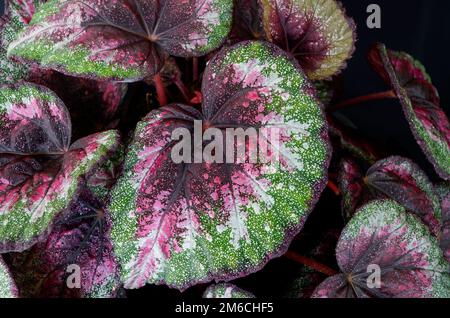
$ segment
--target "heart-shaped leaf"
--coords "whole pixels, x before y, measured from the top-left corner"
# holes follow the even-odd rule
[[[344,215],[348,218],[352,217],[358,207],[372,199],[380,199],[389,198],[396,201],[404,207],[410,212],[416,215],[428,226],[430,230],[435,236],[439,236],[441,224],[442,216],[439,198],[435,192],[434,186],[430,181],[425,173],[415,163],[408,159],[394,156],[379,161],[369,168],[365,176],[361,171],[361,168],[358,163],[350,159],[343,160],[339,175],[340,183],[339,183],[343,198],[342,203]]]
[[[216,48],[224,41],[231,27],[233,0],[189,0],[183,1],[173,0],[155,1],[133,0],[78,0],[74,1],[52,0],[41,6],[27,29],[9,48],[9,54],[18,58],[39,63],[43,67],[55,69],[66,74],[78,76],[129,81],[135,81],[157,74],[164,63],[167,54],[186,57],[203,55]]]
[[[203,295],[203,298],[218,299],[238,299],[255,298],[254,295],[232,284],[224,283],[212,285],[207,288]]]
[[[354,21],[347,17],[340,3],[334,0],[322,0],[318,1],[304,0],[260,0],[263,9],[264,27],[268,39],[293,55],[298,61],[311,80],[318,80],[327,79],[344,69],[347,61],[352,55],[355,49],[354,45],[356,37]]]
[[[111,234],[116,254],[122,267],[122,276],[126,288],[138,288],[147,283],[165,284],[180,289],[184,289],[197,283],[215,280],[227,280],[254,272],[260,268],[271,258],[281,255],[292,238],[301,228],[324,187],[329,159],[329,148],[326,122],[312,87],[299,67],[279,48],[263,42],[243,42],[234,47],[224,50],[209,62],[203,81],[203,98],[202,113],[191,107],[180,105],[173,105],[153,111],[139,124],[127,155],[124,174],[112,194],[111,212],[113,223]],[[173,132],[186,127],[190,139],[192,132],[213,131],[220,137],[229,129],[240,128],[244,131],[252,127],[262,133],[259,143],[268,150],[267,160],[249,161],[247,156],[241,161],[234,160],[236,152],[228,149],[225,156],[232,156],[231,161],[225,160],[224,148],[220,151],[221,140],[217,142],[219,148],[211,150],[209,154],[217,159],[190,163],[188,159],[176,164],[172,153],[176,144],[172,138]],[[258,145],[250,141],[246,154],[253,153]],[[235,150],[242,141],[232,139],[230,147]],[[204,141],[206,158],[212,143]],[[280,138],[279,144],[271,139],[278,131]],[[280,159],[277,164],[270,163],[278,154]],[[199,151],[194,151],[195,162],[199,160]],[[187,157],[192,159],[192,149],[187,152]]]
[[[336,250],[337,260],[342,273],[327,279],[316,289],[313,297],[345,298],[387,297],[392,298],[450,298],[450,286],[449,265],[444,258],[436,240],[419,220],[405,211],[403,207],[393,201],[373,201],[362,208],[349,223],[343,231]]]
[[[14,0],[9,2],[11,10],[8,10],[9,15],[0,20],[0,83],[7,84],[12,84],[22,80],[44,86],[48,87],[60,97],[68,107],[72,117],[76,123],[73,131],[73,136],[78,137],[84,136],[107,129],[114,128],[113,120],[124,97],[127,91],[127,86],[123,84],[107,82],[100,82],[67,76],[57,72],[53,71],[30,67],[26,65],[12,61],[6,57],[6,49],[11,41],[15,39],[17,35],[26,25],[28,18],[19,19],[23,15],[34,14],[33,6],[43,1],[30,1]]]
[[[1,299],[6,298],[16,298],[18,297],[18,293],[17,288],[14,282],[9,270],[3,260],[1,256],[0,257],[0,297]]]
[[[436,89],[432,84],[430,78],[422,64],[414,59],[409,55],[405,53],[388,50],[383,44],[376,44],[369,53],[369,60],[373,67],[388,84],[392,86],[402,105],[407,120],[415,138],[430,162],[434,165],[435,169],[440,176],[446,180],[450,180],[450,124],[444,112],[440,106],[440,102],[438,93]]]
[[[431,232],[436,236],[440,231],[440,226],[442,217],[439,199],[432,184],[425,173],[413,161],[400,157],[391,157],[378,162],[368,170],[365,183],[376,192],[380,192],[399,203],[409,211],[417,215],[429,227]]]
[[[10,268],[17,283],[22,297],[31,298],[54,297],[81,298],[116,297],[120,289],[120,282],[118,269],[113,254],[111,244],[107,238],[108,224],[107,216],[102,203],[87,190],[83,190],[71,204],[66,215],[55,227],[46,241],[36,244],[29,250],[22,253],[10,253]],[[78,268],[80,275],[79,286],[68,286],[67,281],[72,283],[76,280],[71,278]]]
[[[28,84],[0,87],[0,252],[25,250],[48,234],[55,217],[68,206],[72,198],[76,194],[83,177],[99,164],[109,152],[115,149],[119,141],[118,133],[111,131],[86,137],[70,145],[71,125],[69,114],[63,103],[50,91],[44,87]]]

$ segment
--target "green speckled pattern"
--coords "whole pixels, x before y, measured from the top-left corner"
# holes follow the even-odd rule
[[[222,283],[220,284],[212,285],[207,288],[203,295],[203,298],[214,299],[239,299],[254,298],[256,297],[252,294],[231,284]]]
[[[0,299],[7,298],[16,298],[18,297],[18,293],[17,288],[9,271],[6,265],[3,261],[1,255],[0,258]]]
[[[437,241],[430,233],[426,226],[422,224],[418,218],[411,214],[406,212],[404,208],[396,202],[388,200],[378,200],[370,203],[361,208],[343,231],[336,250],[338,263],[345,277],[351,275],[359,297],[363,295],[371,297],[394,297],[433,298],[450,298],[450,285],[449,264],[444,258]],[[367,287],[363,274],[372,263],[381,267],[381,290],[372,290]],[[329,289],[331,283],[343,276],[339,275],[326,280],[316,291],[315,296],[320,297],[335,295],[340,295],[338,291]],[[341,282],[341,288],[349,282]]]
[[[3,251],[21,250],[25,249],[31,245],[41,236],[48,232],[55,217],[68,206],[73,196],[77,191],[83,176],[91,171],[117,143],[118,138],[118,134],[113,131],[96,135],[92,142],[99,144],[98,150],[80,159],[75,167],[70,170],[70,166],[63,166],[54,178],[63,184],[60,192],[47,193],[38,204],[29,205],[28,201],[29,197],[25,196],[12,206],[10,206],[7,213],[0,215],[0,246]],[[71,161],[70,157],[73,153],[69,152],[64,160]],[[36,218],[34,214],[38,211],[43,214]]]
[[[24,24],[21,22],[17,16],[12,17],[3,17],[0,21],[0,84],[11,84],[15,83],[20,80],[24,79],[28,74],[28,66],[22,64],[8,59],[7,54],[7,50],[8,46],[16,37],[19,32],[24,28]]]
[[[428,226],[430,230],[435,236],[439,236],[440,228],[442,221],[442,214],[439,197],[436,193],[433,185],[426,174],[421,169],[419,166],[409,159],[397,156],[393,156],[379,161],[368,170],[366,177],[366,185],[375,193],[381,193],[402,205],[406,209],[420,218],[424,224]]]
[[[53,69],[71,75],[106,80],[117,80],[131,82],[155,75],[161,69],[168,54],[183,57],[202,56],[219,47],[225,40],[231,28],[233,0],[188,0],[181,3],[177,0],[166,0],[161,7],[158,3],[139,0],[133,2],[134,9],[128,7],[123,0],[97,0],[75,1],[53,0],[41,6],[28,27],[9,47],[8,55],[30,62],[38,63],[41,67]],[[139,12],[139,18],[132,12]],[[155,19],[154,11],[158,12]]]
[[[326,80],[339,73],[346,68],[347,62],[354,53],[356,37],[356,26],[353,20],[347,16],[344,9],[339,1],[331,0],[259,0],[263,17],[263,24],[267,38],[295,56],[306,73],[311,80]]]
[[[44,235],[48,234],[50,227],[56,216],[68,206],[80,186],[83,177],[100,164],[106,155],[116,147],[119,142],[119,134],[115,131],[110,131],[89,136],[78,141],[70,147],[70,121],[67,110],[60,100],[49,90],[40,86],[25,84],[13,86],[0,86],[0,148],[9,156],[14,155],[18,157],[12,162],[5,161],[0,168],[0,251],[4,252],[13,251],[20,251],[29,247]],[[34,155],[41,159],[48,153],[52,153],[52,162],[48,161],[49,166],[44,169],[36,163],[37,167],[29,177],[15,176],[12,172],[15,166],[20,169],[22,163],[32,162]],[[11,124],[15,132],[21,138],[11,138]],[[26,173],[30,173],[30,168],[27,168]],[[40,134],[38,138],[33,134]]]
[[[260,42],[246,42],[229,49],[224,50],[210,62],[204,76],[203,89],[204,98],[203,115],[206,119],[214,117],[220,105],[245,88],[250,96],[257,91],[259,98],[247,106],[245,99],[236,101],[222,117],[221,121],[236,120],[241,123],[256,124],[260,117],[255,113],[258,109],[264,113],[266,126],[278,125],[290,139],[281,148],[286,167],[277,166],[274,171],[264,171],[264,166],[249,164],[244,168],[248,175],[241,171],[241,165],[230,165],[233,182],[228,183],[225,165],[193,165],[192,169],[200,169],[201,178],[195,177],[184,185],[177,175],[179,166],[168,170],[163,163],[170,161],[170,157],[165,158],[161,151],[170,141],[170,127],[178,125],[168,120],[176,110],[180,114],[179,106],[175,105],[149,114],[138,126],[125,162],[125,173],[113,191],[110,209],[113,222],[111,236],[117,257],[122,266],[122,275],[126,288],[139,288],[146,283],[165,284],[180,289],[184,289],[199,282],[243,276],[258,270],[271,258],[283,254],[292,237],[301,229],[310,211],[324,187],[329,159],[329,147],[326,123],[322,110],[314,96],[314,91],[299,68],[279,49],[274,46]],[[180,183],[193,197],[188,201],[195,201],[195,209],[189,208],[184,197],[177,198],[167,211],[161,213],[160,205],[164,206],[168,191]],[[255,85],[238,77],[262,79],[257,88],[245,87]],[[160,165],[154,162],[159,157],[163,158]],[[250,66],[249,73],[240,71]],[[186,220],[191,220],[192,224],[188,226]],[[234,189],[230,194],[229,187]]]

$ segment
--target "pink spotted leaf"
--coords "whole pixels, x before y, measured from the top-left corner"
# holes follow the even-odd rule
[[[111,233],[116,255],[121,265],[125,288],[139,288],[148,283],[165,284],[182,290],[197,283],[215,280],[228,280],[257,271],[270,259],[284,253],[289,242],[302,227],[325,184],[329,155],[326,121],[312,87],[299,67],[278,47],[262,42],[243,42],[231,48],[224,49],[209,63],[204,75],[202,113],[192,107],[175,104],[153,111],[139,123],[125,160],[124,173],[113,191],[110,209],[113,224]],[[277,128],[282,144],[270,143],[271,129],[262,135],[260,142],[267,145],[269,161],[253,163],[247,158],[257,144],[251,142],[246,146],[247,152],[241,163],[234,160],[226,164],[222,151],[210,149],[209,155],[217,154],[215,162],[191,163],[186,159],[177,164],[172,155],[177,142],[172,139],[173,131],[184,128],[190,139],[192,133],[215,128],[220,137],[226,134],[226,128]],[[280,152],[280,164],[271,165],[269,158]],[[192,149],[185,152],[188,160],[193,158]],[[205,151],[212,143],[204,141]]]
[[[22,297],[31,298],[54,298],[58,297],[73,298],[102,298],[119,296],[121,291],[117,265],[113,253],[111,244],[107,238],[108,224],[108,217],[101,202],[85,188],[70,205],[67,214],[57,222],[54,229],[46,240],[37,244],[23,253],[10,253],[9,258],[9,263]],[[81,277],[79,287],[69,288],[67,284],[70,280],[69,276],[73,271],[73,264],[79,265]]]
[[[320,298],[448,298],[450,294],[450,287],[449,265],[444,258],[437,241],[429,232],[427,228],[414,216],[408,213],[401,205],[389,200],[372,201],[359,210],[343,231],[336,250],[337,260],[342,273],[326,279],[315,291],[313,297]]]
[[[133,0],[79,0],[75,1],[53,0],[41,6],[28,27],[20,37],[10,45],[8,53],[16,58],[38,63],[45,68],[51,68],[70,75],[103,79],[110,79],[126,81],[135,81],[152,76],[159,72],[167,55],[188,57],[204,55],[220,46],[230,31],[233,5],[233,0],[189,0],[183,1],[173,0],[155,1]]]
[[[425,173],[412,161],[401,157],[390,157],[377,163],[369,169],[365,178],[365,182],[369,188],[397,201],[409,211],[417,215],[429,228],[434,235],[438,235],[442,218],[442,214],[439,199],[432,184]]]
[[[71,122],[69,114],[62,101],[47,88],[29,84],[20,84],[13,86],[0,86],[0,223],[0,251],[4,252],[25,250],[48,235],[55,218],[68,206],[83,180],[119,143],[118,132],[110,131],[88,136],[71,144]]]
[[[301,0],[259,0],[263,10],[263,22],[266,35],[269,40],[278,45],[295,57],[306,72],[309,78],[313,80],[320,80],[327,79],[340,72],[346,65],[346,61],[352,56],[356,37],[354,21],[346,16],[345,12],[340,3],[334,0],[317,1]]]
[[[72,133],[75,138],[85,136],[97,132],[113,128],[117,125],[117,115],[119,107],[127,91],[127,86],[123,84],[107,82],[100,82],[67,76],[57,72],[28,66],[11,60],[6,57],[6,50],[10,42],[14,40],[20,32],[29,22],[28,15],[34,16],[36,6],[45,1],[31,1],[13,0],[8,2],[10,10],[0,23],[0,58],[0,83],[12,84],[22,80],[44,86],[55,92],[64,102],[68,108],[75,124]]]
[[[342,202],[343,215],[347,218],[352,217],[358,208],[372,199],[380,199],[389,198],[396,201],[412,213],[419,217],[429,228],[433,235],[439,236],[442,219],[442,215],[439,198],[436,193],[433,185],[430,181],[427,176],[415,163],[408,159],[394,156],[378,161],[364,174],[359,163],[351,159],[344,159],[341,164],[339,175],[339,185],[343,195]]]

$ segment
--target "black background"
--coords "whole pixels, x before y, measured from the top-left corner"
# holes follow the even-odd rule
[[[450,55],[448,49],[450,41],[450,2],[439,0],[403,0],[391,1],[342,0],[343,4],[350,16],[354,18],[357,24],[358,39],[356,52],[343,75],[344,82],[342,99],[387,90],[386,86],[371,69],[366,60],[366,53],[371,44],[377,41],[383,42],[391,49],[406,51],[421,61],[426,67],[441,95],[443,108],[448,112],[450,103]],[[424,168],[432,178],[436,177],[431,166],[427,161],[414,140],[402,113],[400,105],[396,100],[383,102],[375,102],[357,106],[342,113],[360,130],[361,135],[373,139],[378,143],[391,149],[391,154],[398,154],[412,158]],[[238,284],[259,296],[284,296],[283,292],[295,276],[298,266],[285,259],[281,258],[271,261],[262,271],[240,280]],[[303,232],[308,233],[308,228],[313,229],[326,219],[331,223],[336,221],[327,208],[338,205],[337,199],[325,191],[323,201],[311,216]],[[127,293],[129,297],[151,296],[155,298],[180,297],[179,293],[164,287],[148,286],[138,291],[131,291]],[[382,28],[378,30],[367,29],[366,21],[367,17],[366,8],[371,3],[380,4],[382,11]],[[190,297],[199,297],[205,286],[197,286],[187,291],[183,296]],[[0,13],[3,8],[3,1],[0,1]],[[339,221],[334,225],[339,226]]]
[[[343,0],[342,2],[349,16],[353,17],[357,25],[358,40],[356,53],[344,73],[344,94],[348,98],[386,90],[386,86],[372,70],[368,64],[366,58],[367,51],[374,42],[384,42],[388,48],[407,52],[423,63],[431,77],[441,96],[441,104],[448,114],[450,107],[450,57],[449,53],[450,41],[450,2],[439,0],[399,0],[395,1]],[[355,107],[344,112],[360,130],[362,135],[368,136],[391,149],[391,153],[408,156],[418,162],[434,179],[435,175],[431,166],[427,161],[413,138],[398,102],[394,101],[368,103]],[[366,22],[368,16],[366,12],[367,6],[372,3],[380,4],[382,12],[382,28],[378,30],[368,28]]]

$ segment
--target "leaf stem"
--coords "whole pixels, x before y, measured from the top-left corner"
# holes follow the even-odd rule
[[[348,108],[359,104],[371,101],[387,99],[392,99],[397,98],[397,96],[393,90],[377,93],[362,96],[350,99],[337,104],[329,109],[333,112]]]
[[[190,97],[190,93],[188,89],[185,84],[184,84],[182,80],[176,79],[174,82],[177,87],[181,93],[182,93],[183,97],[187,103],[189,103],[191,99]]]
[[[157,98],[160,105],[161,106],[166,106],[168,103],[167,97],[166,90],[163,83],[160,73],[159,73],[154,76],[154,81],[157,92]]]
[[[331,268],[325,265],[307,257],[303,256],[291,251],[288,251],[285,255],[287,258],[298,263],[309,267],[325,275],[329,276],[333,276],[337,274],[338,274],[338,272]]]
[[[339,188],[334,182],[329,180],[327,184],[327,187],[332,191],[333,191],[336,196],[340,196],[341,194],[341,192]]]

